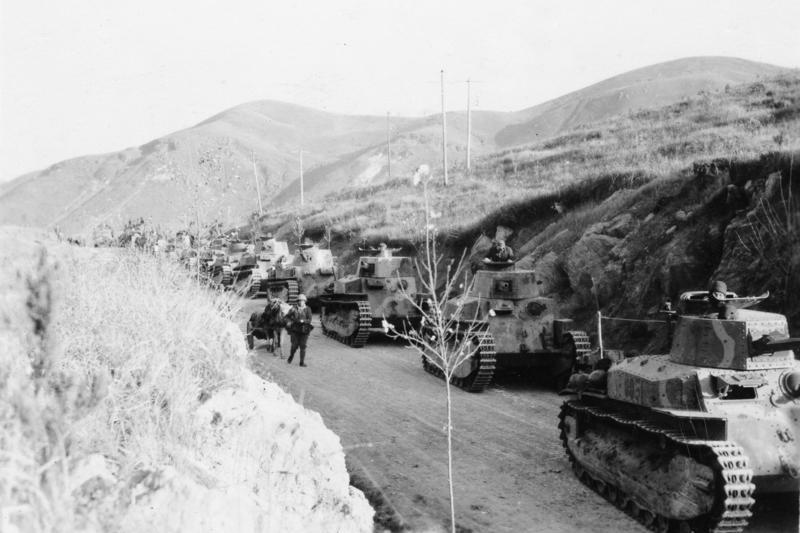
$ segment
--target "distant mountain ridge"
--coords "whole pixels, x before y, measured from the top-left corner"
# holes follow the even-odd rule
[[[385,116],[340,115],[267,99],[243,104],[214,115],[194,126],[119,152],[74,158],[0,184],[0,223],[59,227],[68,232],[86,231],[102,222],[117,226],[132,218],[142,217],[166,228],[183,227],[202,211],[203,218],[214,218],[226,224],[239,223],[257,208],[256,177],[264,204],[287,205],[297,201],[301,149],[307,200],[346,188],[377,184],[391,178],[410,175],[421,162],[435,167],[441,156],[441,126],[439,116],[390,118],[391,176],[387,162],[387,124]],[[477,111],[472,114],[472,150],[475,156],[549,137],[588,123],[641,108],[665,105],[703,90],[722,90],[726,85],[746,82],[782,72],[780,67],[733,58],[702,57],[682,59],[654,65],[622,74],[547,102],[516,112]],[[466,149],[467,123],[465,112],[448,112],[448,159],[454,167],[463,166]],[[209,166],[204,171],[199,166],[201,159]]]

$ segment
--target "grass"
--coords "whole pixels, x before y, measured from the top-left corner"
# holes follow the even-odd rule
[[[152,257],[123,251],[105,252],[62,246],[57,248],[58,264],[41,248],[33,269],[20,264],[18,304],[23,302],[28,316],[20,316],[8,291],[2,310],[8,328],[3,332],[0,353],[0,497],[5,525],[27,531],[69,531],[88,527],[82,502],[71,491],[71,466],[88,454],[101,453],[112,464],[118,479],[126,479],[152,465],[181,463],[182,457],[190,460],[194,433],[190,418],[202,401],[222,386],[239,380],[245,352],[241,335],[228,320],[236,310],[230,296],[200,290],[179,267]],[[116,529],[115,518],[120,500],[104,507],[95,526],[105,530]]]
[[[546,207],[563,197],[577,199],[586,191],[585,202],[598,203],[615,192],[614,186],[596,191],[596,183],[627,178],[639,180],[628,187],[635,187],[652,180],[668,179],[688,168],[696,161],[753,159],[766,152],[800,149],[800,137],[790,134],[800,130],[800,74],[790,73],[769,80],[733,87],[714,93],[703,92],[670,106],[636,111],[627,115],[586,125],[564,134],[535,143],[502,150],[475,160],[470,175],[461,168],[451,168],[452,184],[447,187],[435,182],[431,187],[431,204],[440,232],[447,234],[473,234],[476,227],[487,233],[509,211],[524,206],[540,206],[539,212],[548,214]],[[408,180],[396,178],[389,182],[371,187],[344,189],[301,211],[308,213],[307,230],[313,234],[321,232],[326,223],[342,236],[371,239],[382,235],[394,240],[404,238],[406,225],[414,225],[422,204],[421,191],[412,187]],[[279,229],[293,210],[276,211],[266,223],[273,229]],[[570,210],[585,201],[573,201]]]

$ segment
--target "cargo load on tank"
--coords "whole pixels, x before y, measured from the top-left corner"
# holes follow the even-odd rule
[[[567,389],[578,396],[562,405],[559,425],[562,442],[577,477],[651,529],[658,531],[695,531],[730,532],[745,531],[755,498],[769,498],[771,493],[798,492],[800,481],[800,367],[795,352],[800,346],[800,338],[791,338],[784,315],[746,309],[767,296],[741,298],[725,289],[720,292],[699,291],[682,294],[679,312],[667,314],[672,337],[668,354],[635,356],[615,364],[607,363],[590,374],[575,374]]]
[[[539,295],[537,279],[533,270],[516,270],[510,262],[487,262],[485,269],[476,271],[469,289],[466,293],[447,302],[444,309],[445,315],[453,317],[458,312],[459,329],[470,332],[474,353],[455,369],[452,382],[467,391],[480,392],[488,387],[496,373],[512,371],[543,374],[558,384],[565,383],[575,367],[589,365],[590,347],[588,335],[583,331],[576,329],[572,320],[557,318],[557,307],[554,299]],[[434,362],[436,356],[423,354],[422,363],[425,370],[440,377],[444,374]]]
[[[394,257],[390,253],[360,257],[356,273],[336,280],[331,288],[319,297],[322,330],[328,336],[353,347],[362,347],[366,342],[371,332],[380,328],[384,320],[398,328],[412,327],[419,323],[420,317],[419,309],[408,299],[416,294],[417,282],[416,268],[413,259],[409,257]]]

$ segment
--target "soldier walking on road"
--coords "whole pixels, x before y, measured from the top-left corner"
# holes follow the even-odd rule
[[[311,310],[306,305],[307,298],[303,293],[297,296],[297,305],[290,310],[286,316],[286,328],[290,335],[291,341],[291,345],[290,354],[287,363],[291,364],[296,351],[299,347],[300,353],[300,367],[306,367],[305,360],[307,341],[313,326],[311,322],[312,318]]]

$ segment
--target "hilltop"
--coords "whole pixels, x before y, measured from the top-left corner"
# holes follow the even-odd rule
[[[289,206],[297,201],[300,150],[302,146],[307,200],[318,201],[345,190],[359,195],[410,175],[420,163],[436,164],[440,157],[440,117],[391,117],[391,177],[386,160],[386,116],[345,116],[268,100],[243,104],[220,113],[192,127],[119,152],[75,158],[20,177],[0,186],[0,224],[11,223],[39,226],[59,226],[67,232],[85,232],[102,222],[119,227],[128,219],[142,216],[165,228],[185,227],[189,221],[200,218],[230,224],[245,220],[258,207],[254,173],[258,175],[262,201],[274,207]],[[688,58],[643,68],[610,79],[531,108],[515,112],[476,111],[472,116],[472,154],[478,158],[491,158],[499,150],[562,133],[597,120],[691,97],[699,91],[722,90],[726,85],[773,75],[781,68],[732,58]],[[464,112],[449,112],[448,117],[448,155],[454,173],[463,168],[466,148],[467,120]]]

